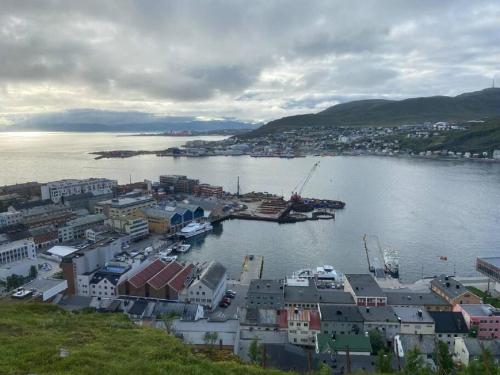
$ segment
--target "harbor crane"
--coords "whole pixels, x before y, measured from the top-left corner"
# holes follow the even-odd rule
[[[295,187],[292,192],[291,201],[297,202],[301,200],[301,195],[303,191],[303,190],[310,180],[312,176],[318,167],[321,161],[317,161],[310,170],[308,174],[302,183],[300,181]]]

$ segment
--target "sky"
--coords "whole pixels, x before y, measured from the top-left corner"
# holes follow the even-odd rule
[[[251,122],[263,122],[289,115],[319,111],[340,102],[366,98],[403,98],[416,96],[453,95],[489,87],[496,74],[500,85],[500,1],[426,0],[402,1],[396,0],[258,1],[171,1],[133,0],[39,1],[0,0],[0,124],[12,124],[43,114],[79,109],[93,109],[105,111],[138,111],[160,116],[191,116],[201,119],[228,118]]]

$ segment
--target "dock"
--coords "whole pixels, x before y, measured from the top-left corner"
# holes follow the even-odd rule
[[[366,233],[363,237],[364,245],[368,263],[369,271],[373,273],[377,279],[385,279],[386,277],[385,266],[384,261],[385,260],[381,259],[382,249],[378,237],[373,235],[366,235]]]
[[[246,255],[242,267],[242,271],[239,279],[240,283],[245,285],[249,285],[252,279],[260,279],[262,276],[264,257],[259,255]]]

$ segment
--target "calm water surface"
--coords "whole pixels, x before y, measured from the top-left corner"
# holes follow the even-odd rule
[[[458,275],[474,276],[474,260],[477,255],[500,255],[500,164],[453,162],[373,157],[338,157],[287,159],[269,159],[245,157],[178,158],[160,158],[150,155],[124,159],[95,160],[88,152],[115,149],[143,149],[154,150],[180,145],[193,138],[141,137],[119,137],[115,134],[87,133],[0,133],[0,185],[28,181],[46,181],[64,178],[107,177],[116,179],[123,183],[129,180],[157,179],[160,174],[183,174],[196,177],[205,182],[223,185],[226,190],[236,191],[236,177],[240,176],[242,191],[266,191],[288,196],[295,185],[304,178],[315,161],[322,161],[302,195],[343,200],[348,204],[343,211],[338,211],[336,220],[281,225],[272,223],[244,221],[226,221],[211,234],[197,241],[185,258],[193,260],[218,260],[227,266],[233,275],[240,273],[243,254],[253,253],[265,255],[264,277],[281,277],[305,266],[332,264],[343,272],[364,272],[367,268],[362,239],[364,233],[378,235],[384,245],[400,250],[402,279],[408,281],[442,272],[453,273],[454,266]],[[438,260],[441,255],[449,257],[447,262]]]

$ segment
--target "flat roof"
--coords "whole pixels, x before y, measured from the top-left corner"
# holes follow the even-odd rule
[[[48,253],[61,257],[65,257],[74,253],[78,251],[78,249],[74,247],[70,246],[61,246],[57,245],[48,250]]]
[[[496,308],[489,304],[461,304],[460,307],[471,316],[490,316],[494,314],[496,312],[500,312],[500,310]]]
[[[400,318],[403,323],[428,323],[433,324],[434,322],[433,318],[429,314],[425,309],[424,306],[417,306],[405,307],[400,306],[396,307],[393,307],[395,314]]]
[[[352,287],[354,293],[359,297],[385,297],[385,294],[380,287],[374,278],[371,274],[347,274],[346,279]]]
[[[432,305],[449,306],[450,304],[443,298],[439,296],[433,292],[423,292],[421,293],[409,291],[399,291],[385,290],[387,297],[387,304],[392,305],[426,305],[424,306]]]

